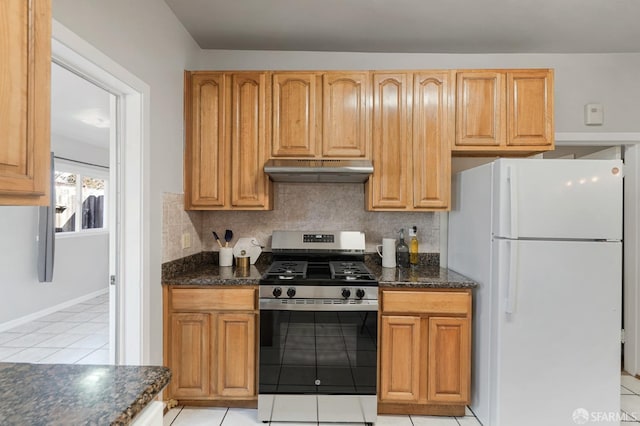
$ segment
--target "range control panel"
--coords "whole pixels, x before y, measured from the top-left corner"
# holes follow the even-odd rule
[[[308,243],[334,243],[335,241],[335,236],[332,234],[304,234],[303,237],[303,242]]]

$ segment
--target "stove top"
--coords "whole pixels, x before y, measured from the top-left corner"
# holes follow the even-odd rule
[[[268,270],[264,275],[261,283],[276,283],[281,282],[294,283],[298,285],[316,285],[323,284],[328,285],[332,284],[339,285],[343,283],[363,283],[376,285],[377,281],[375,277],[362,261],[320,261],[320,262],[296,260],[282,260],[273,262]]]
[[[260,298],[279,299],[283,301],[301,302],[305,300],[326,300],[354,301],[377,300],[378,280],[364,264],[364,233],[351,231],[316,232],[300,231],[274,231],[272,237],[272,246],[274,261],[260,281]]]

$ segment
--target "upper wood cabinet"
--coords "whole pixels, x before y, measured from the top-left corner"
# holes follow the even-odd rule
[[[50,80],[51,56],[51,0],[3,0],[0,5],[0,205],[48,205],[50,189]]]
[[[369,141],[369,72],[328,72],[323,75],[323,105],[322,126],[323,130],[322,157],[367,157]]]
[[[322,116],[322,102],[321,74],[312,72],[279,72],[273,74],[272,110],[273,124],[272,157],[314,157],[317,153],[317,146],[321,144]]]
[[[185,209],[212,210],[237,209],[242,210],[267,210],[272,208],[271,183],[262,170],[269,155],[270,143],[270,112],[269,103],[270,95],[269,74],[265,72],[241,72],[235,73],[213,72],[185,72],[185,123],[186,132],[185,155]]]
[[[369,179],[368,187],[369,209],[409,209],[413,204],[409,200],[411,194],[413,174],[411,158],[412,152],[411,125],[412,109],[410,104],[412,87],[412,74],[406,73],[373,73],[373,122],[372,145],[374,172]]]
[[[272,108],[273,124],[272,157],[312,158],[369,158],[370,132],[369,125],[370,93],[369,72],[274,72],[272,78]]]
[[[231,208],[260,209],[271,209],[270,188],[270,181],[268,177],[263,171],[263,167],[269,156],[270,138],[270,121],[268,103],[267,99],[270,99],[270,88],[267,78],[267,73],[255,72],[257,73],[236,73],[232,74],[231,96],[232,100],[231,121],[231,162],[232,166],[231,181]]]
[[[200,209],[213,208],[224,208],[227,201],[227,177],[230,170],[228,159],[230,155],[225,115],[229,108],[226,104],[228,98],[226,86],[226,76],[222,73],[186,73],[185,83],[188,89],[185,98],[186,134],[185,161],[185,202],[186,208]]]
[[[373,120],[372,147],[374,171],[367,185],[367,207],[371,210],[441,210],[449,208],[450,138],[451,128],[449,71],[439,72],[403,73],[373,73]]]
[[[456,133],[455,144],[453,148],[454,154],[491,155],[525,155],[554,149],[553,103],[553,71],[548,69],[539,70],[472,70],[456,72]]]

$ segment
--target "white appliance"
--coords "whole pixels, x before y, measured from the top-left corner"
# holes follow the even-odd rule
[[[479,285],[474,294],[472,388],[472,409],[484,426],[573,426],[577,424],[618,424],[620,409],[620,351],[622,264],[622,162],[617,160],[573,160],[502,159],[456,174],[453,180],[453,203],[449,218],[448,259],[450,268],[477,281]]]

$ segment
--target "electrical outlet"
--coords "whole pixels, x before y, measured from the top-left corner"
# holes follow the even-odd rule
[[[191,234],[189,233],[183,233],[182,236],[182,249],[186,249],[191,247]]]

